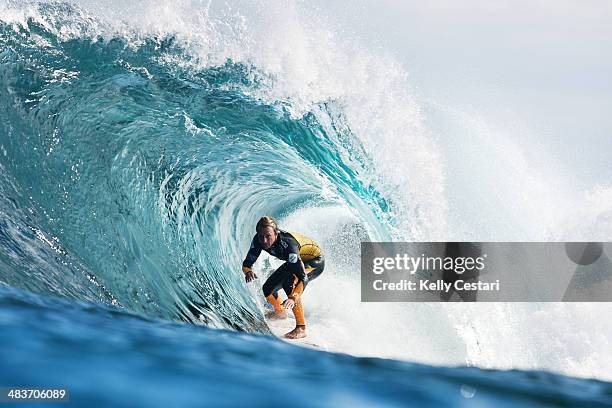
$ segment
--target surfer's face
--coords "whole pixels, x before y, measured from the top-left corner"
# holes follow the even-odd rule
[[[261,229],[258,233],[258,239],[263,249],[269,249],[273,244],[276,240],[277,234],[274,228],[269,226]]]

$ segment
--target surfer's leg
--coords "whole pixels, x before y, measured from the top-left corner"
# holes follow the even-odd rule
[[[306,327],[302,302],[301,297],[298,297],[292,309],[295,317],[296,323],[296,328],[290,332],[284,335],[288,338],[293,339],[306,337]],[[297,284],[298,280],[295,275],[291,274],[291,276],[283,282],[283,289],[288,296],[292,294],[295,286]]]
[[[291,275],[286,262],[277,269],[277,270],[273,272],[263,285],[263,294],[267,301],[273,306],[277,317],[286,317],[286,312],[281,303],[278,291],[283,286],[283,282],[286,280],[288,275]]]
[[[292,331],[285,334],[285,338],[294,339],[302,338],[306,337],[306,328],[304,316],[304,312],[301,299],[298,299],[295,304],[292,310],[294,314],[296,321],[296,327]]]
[[[292,310],[296,320],[296,328],[284,336],[288,338],[293,339],[306,337],[306,326],[302,301],[300,296],[297,300]],[[320,256],[309,261],[304,265],[308,276],[308,282],[316,278],[323,272],[325,264],[323,256]],[[283,284],[283,288],[288,296],[293,292],[294,288],[298,281],[297,277],[292,274]]]

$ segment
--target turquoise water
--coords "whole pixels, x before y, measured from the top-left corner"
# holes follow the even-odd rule
[[[2,123],[3,212],[19,212],[5,219],[8,242],[15,243],[41,236],[40,251],[46,251],[41,261],[17,256],[19,266],[12,264],[17,247],[7,253],[5,270],[21,268],[19,275],[3,275],[4,282],[18,287],[82,299],[112,301],[134,311],[155,317],[174,318],[188,314],[189,303],[198,308],[208,324],[251,331],[262,325],[261,318],[253,314],[254,305],[238,274],[228,274],[227,269],[239,270],[244,251],[259,213],[268,213],[281,217],[304,203],[330,204],[320,193],[323,177],[334,181],[342,195],[382,216],[386,206],[375,190],[367,189],[340,157],[343,147],[336,147],[335,120],[342,120],[320,107],[328,122],[324,127],[313,114],[293,120],[282,106],[269,106],[245,95],[241,87],[258,87],[252,79],[254,69],[229,61],[218,67],[191,71],[159,62],[160,57],[187,56],[171,39],[145,39],[135,51],[125,39],[115,38],[107,42],[89,38],[64,41],[34,22],[16,32],[7,24],[2,25],[2,109],[7,115]],[[34,270],[44,265],[48,271],[43,279]],[[53,12],[72,13],[63,6],[53,6]]]
[[[193,53],[186,42],[171,34],[115,33],[99,28],[103,24],[77,7],[61,3],[31,5],[22,18],[5,11],[0,27],[0,278],[1,386],[67,386],[73,402],[79,405],[148,406],[161,403],[183,406],[281,403],[287,398],[296,406],[339,405],[426,405],[574,406],[611,404],[609,383],[560,376],[538,371],[488,371],[476,368],[446,368],[307,350],[271,338],[263,317],[257,288],[246,288],[239,269],[256,220],[264,213],[286,220],[305,210],[339,208],[351,215],[347,236],[375,240],[391,239],[398,230],[397,205],[378,183],[373,158],[351,129],[342,100],[326,99],[296,116],[292,99],[271,101],[261,97],[275,76],[253,64],[228,58],[212,63]]]

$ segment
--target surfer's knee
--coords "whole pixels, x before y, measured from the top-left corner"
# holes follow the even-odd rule
[[[273,287],[269,287],[264,284],[264,285],[262,288],[263,295],[267,298],[269,296],[273,294],[274,290],[274,288]],[[275,294],[276,296],[276,293]]]
[[[274,289],[274,285],[272,285],[268,282],[265,282],[263,286],[262,285],[262,290],[264,297],[267,297],[276,291]]]

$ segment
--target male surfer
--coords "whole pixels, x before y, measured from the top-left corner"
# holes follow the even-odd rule
[[[319,246],[315,241],[301,234],[280,230],[276,221],[271,216],[263,216],[256,225],[256,234],[253,238],[242,267],[247,283],[258,277],[251,268],[263,250],[276,257],[286,262],[273,272],[263,285],[263,292],[266,299],[274,308],[273,318],[287,318],[286,309],[292,309],[296,320],[296,328],[284,336],[293,339],[306,337],[306,329],[301,296],[308,282],[316,278],[324,271],[324,259]],[[282,287],[288,297],[285,301],[281,303],[278,291]]]

